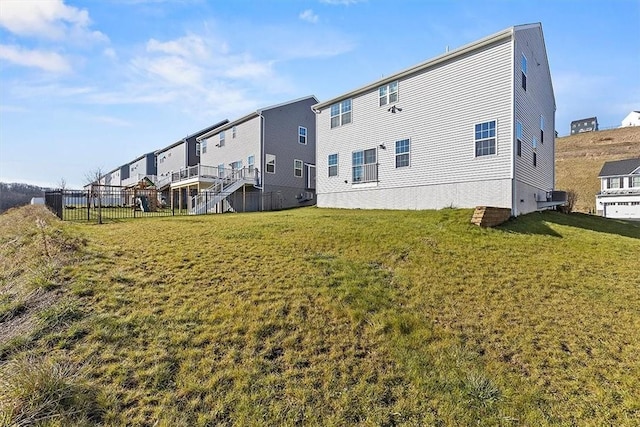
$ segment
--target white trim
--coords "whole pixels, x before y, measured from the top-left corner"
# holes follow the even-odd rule
[[[495,119],[490,119],[473,123],[472,126],[473,155],[475,159],[481,158],[485,158],[494,157],[498,155],[498,118],[493,118]],[[475,130],[475,126],[479,124],[488,123],[493,122],[491,121],[495,122],[495,135],[493,139],[495,140],[495,154],[489,154],[477,156],[476,152],[476,145]],[[485,138],[481,140],[490,139],[491,138]]]

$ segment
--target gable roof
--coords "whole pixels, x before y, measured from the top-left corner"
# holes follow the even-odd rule
[[[501,40],[512,38],[515,31],[537,28],[542,29],[540,23],[528,24],[513,26],[491,35],[440,55],[396,73],[382,79],[377,80],[369,84],[349,92],[312,106],[312,109],[317,112],[329,106],[345,99],[351,98],[373,90],[380,86],[387,84],[399,79],[432,67],[438,64],[445,62],[474,51]]]
[[[605,162],[600,172],[599,177],[630,175],[635,171],[640,168],[640,158],[634,158],[630,159],[626,159],[622,160]]]
[[[189,135],[164,148],[158,150],[154,153],[157,155],[168,150],[177,146],[183,143],[188,139],[192,138],[196,138],[219,127],[225,125],[230,121],[227,119],[225,119],[213,125],[203,129],[199,131]]]
[[[197,137],[196,140],[199,141],[210,138],[216,134],[231,128],[242,123],[259,116],[265,111],[292,104],[309,99],[312,99],[316,102],[318,102],[317,98],[313,95],[309,95],[304,97],[274,105],[258,109],[242,117],[210,131],[202,134]]]

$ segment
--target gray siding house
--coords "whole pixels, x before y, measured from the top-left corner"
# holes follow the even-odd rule
[[[226,119],[190,135],[166,147],[155,152],[157,160],[157,180],[156,185],[157,189],[163,192],[163,196],[168,200],[168,191],[170,187],[173,173],[182,171],[186,174],[189,168],[196,166],[200,163],[200,144],[196,139],[200,136],[228,123]]]
[[[631,158],[622,160],[605,162],[599,174],[601,182],[601,190],[596,196],[596,208],[598,215],[611,218],[634,219],[640,219],[640,158]]]
[[[187,207],[191,213],[217,212],[236,209],[233,205],[231,195],[242,193],[242,210],[257,210],[280,209],[313,204],[315,200],[315,127],[316,119],[310,107],[319,101],[313,95],[303,98],[260,109],[196,137],[200,145],[200,163],[195,167],[172,173],[171,192],[179,191],[178,204],[180,208]],[[182,194],[188,194],[186,201]]]
[[[514,216],[559,204],[551,199],[554,188],[555,101],[541,24],[537,23],[512,27],[312,107],[317,115],[317,203],[319,207],[383,209],[440,209],[446,207],[468,208],[482,206],[509,208]]]
[[[156,166],[156,160],[155,153],[151,152],[143,155],[135,159],[122,168],[129,169],[126,178],[121,176],[121,185],[125,187],[130,187],[135,185],[146,177],[155,183],[157,179],[156,175],[157,171]]]
[[[571,135],[585,132],[598,131],[598,124],[597,117],[591,117],[589,118],[575,120],[571,122]]]

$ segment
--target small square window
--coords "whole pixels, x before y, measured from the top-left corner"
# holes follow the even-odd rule
[[[385,105],[394,103],[398,101],[398,83],[399,82],[395,81],[379,88],[379,106],[383,106]]]

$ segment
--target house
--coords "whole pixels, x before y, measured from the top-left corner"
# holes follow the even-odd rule
[[[200,144],[196,139],[202,135],[228,123],[226,119],[213,125],[187,136],[176,142],[166,147],[155,152],[157,163],[157,189],[162,192],[165,199],[168,200],[171,181],[172,173],[182,171],[188,173],[189,168],[196,167],[200,162]]]
[[[605,162],[599,174],[601,182],[601,190],[596,196],[596,206],[597,214],[609,218],[633,218],[640,219],[640,157],[622,160]]]
[[[120,179],[121,177],[121,185],[125,187],[132,187],[145,178],[148,178],[155,183],[157,179],[156,157],[154,151],[143,155],[135,159],[121,168]]]
[[[640,111],[631,111],[622,121],[621,127],[640,126]]]
[[[596,131],[598,130],[598,126],[597,117],[591,117],[589,118],[575,120],[571,122],[571,135],[585,132]]]
[[[381,209],[439,209],[447,207],[469,208],[483,205],[510,209],[514,216],[564,203],[564,194],[554,191],[555,101],[541,23],[512,27],[431,59],[372,83],[313,106],[317,116],[317,206],[323,207]]]
[[[200,162],[197,166],[173,172],[171,186],[171,201],[175,200],[177,194],[179,209],[188,208],[190,213],[220,212],[229,210],[246,211],[281,209],[312,204],[315,202],[315,116],[310,107],[319,101],[313,96],[303,98],[260,109],[196,137],[199,144]]]
[[[99,181],[99,184],[105,186],[120,186],[122,182],[121,178],[122,166],[110,171],[102,176]]]

